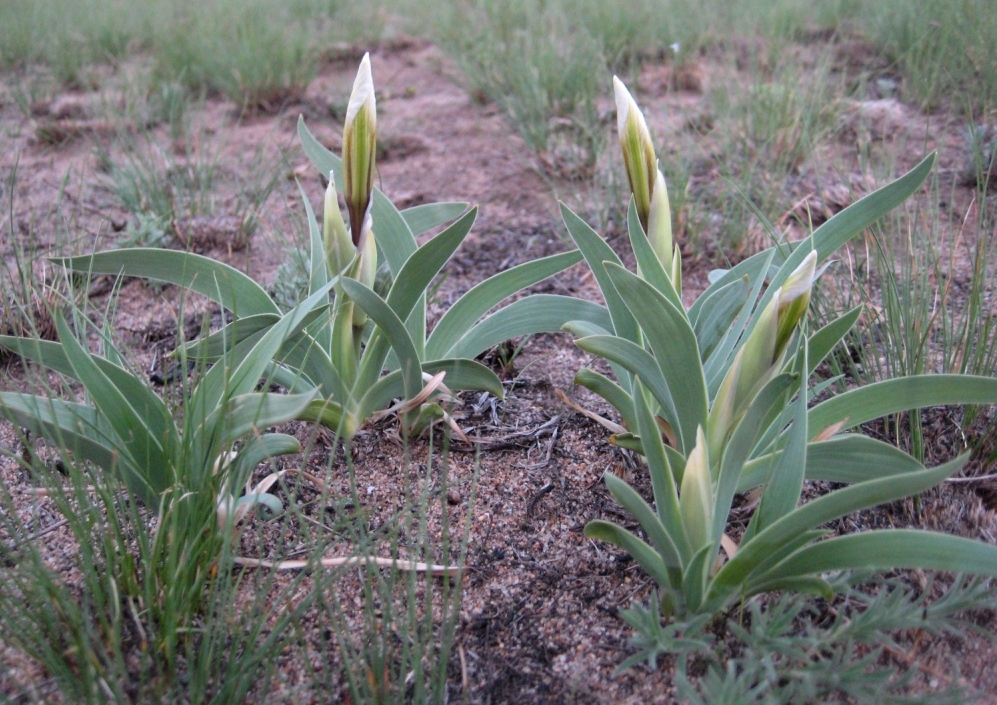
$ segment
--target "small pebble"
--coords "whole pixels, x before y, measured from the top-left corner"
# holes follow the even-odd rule
[[[449,489],[447,493],[447,501],[451,506],[460,504],[461,500],[461,496],[459,492],[453,489]]]

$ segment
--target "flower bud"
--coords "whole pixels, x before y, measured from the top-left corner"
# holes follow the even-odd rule
[[[638,215],[642,225],[648,232],[652,196],[657,165],[654,149],[644,117],[628,90],[620,80],[614,76],[614,88],[617,111],[618,133],[629,183],[634,196]]]
[[[789,276],[780,288],[778,296],[777,313],[778,321],[776,339],[776,355],[781,354],[790,340],[793,332],[806,314],[809,305],[813,283],[815,278],[817,255],[816,251],[811,251],[800,265]]]
[[[713,503],[713,490],[706,438],[701,425],[697,430],[697,442],[688,457],[680,488],[680,512],[685,529],[694,551],[698,550],[709,542],[712,527]]]
[[[782,365],[786,349],[793,334],[806,314],[816,270],[817,253],[812,251],[789,276],[759,315],[754,327],[728,371],[716,395],[710,417],[710,452],[717,453],[732,428],[762,387],[777,374]]]
[[[331,277],[339,275],[354,259],[356,249],[348,232],[339,207],[334,176],[330,170],[329,177],[329,183],[325,193],[323,212],[323,238],[326,254],[327,266]]]
[[[650,243],[659,261],[674,283],[674,278],[672,270],[674,257],[670,205],[664,177],[660,169],[655,168],[656,175],[651,196],[647,234]]]
[[[372,220],[369,207],[363,221],[362,232],[358,249],[359,254],[355,268],[351,273],[351,277],[368,287],[373,289],[377,267],[377,251],[375,238],[372,229]],[[367,322],[367,314],[357,306],[354,306],[353,315],[353,326],[361,327]]]
[[[377,269],[377,254],[376,241],[372,229],[372,220],[369,207],[363,222],[362,233],[358,249],[360,255],[359,262],[354,278],[369,288],[373,288]]]
[[[351,235],[354,246],[358,246],[363,230],[363,222],[372,197],[376,144],[376,105],[370,65],[369,54],[365,54],[358,71],[348,105],[344,128],[343,145],[344,194],[350,218]]]

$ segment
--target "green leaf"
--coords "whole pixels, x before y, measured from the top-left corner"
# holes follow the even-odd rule
[[[754,573],[761,574],[787,557],[802,547],[826,537],[829,532],[821,530],[808,530],[788,537],[780,545],[765,556],[761,558],[755,568]],[[744,585],[739,586],[742,596],[744,593]]]
[[[724,273],[721,277],[714,281],[710,285],[689,309],[688,314],[690,320],[695,321],[702,315],[702,311],[713,295],[723,288],[741,279],[746,279],[749,283],[754,282],[753,286],[760,287],[765,279],[775,252],[775,248],[770,248],[748,258]],[[753,301],[757,298],[757,294],[747,300]]]
[[[259,430],[295,419],[307,409],[317,396],[317,390],[309,393],[289,395],[268,393],[247,393],[232,398],[223,410],[219,409],[215,412],[223,414],[225,427],[222,437],[222,445],[227,447],[236,440],[248,434],[259,435]]]
[[[417,237],[426,232],[453,220],[462,215],[469,207],[469,203],[457,202],[440,202],[413,206],[400,212],[413,235]]]
[[[371,211],[375,236],[379,251],[388,262],[392,275],[397,278],[405,264],[419,249],[417,242],[401,214],[380,190],[374,189]],[[426,300],[424,292],[415,299],[412,313],[403,319],[410,336],[417,349],[422,354],[426,338]]]
[[[682,591],[686,601],[687,609],[692,612],[696,612],[700,610],[705,594],[708,577],[717,550],[715,543],[709,543],[698,550],[689,563],[683,575],[682,586]]]
[[[404,393],[407,400],[414,398],[422,388],[421,362],[414,344],[401,320],[387,304],[370,289],[359,282],[347,279],[341,282],[347,294],[377,325],[381,329],[398,359],[402,376]]]
[[[716,484],[712,534],[714,540],[718,541],[724,532],[735,493],[740,490],[739,480],[743,473],[745,462],[756,445],[760,436],[767,428],[765,421],[774,409],[779,409],[784,406],[786,393],[794,379],[792,375],[782,374],[772,379],[759,391],[734,429],[724,448]],[[764,475],[758,484],[767,481],[771,475]],[[769,473],[772,465],[768,465]]]
[[[141,416],[149,426],[153,435],[161,440],[165,447],[172,447],[176,442],[177,430],[168,408],[149,386],[144,379],[100,357],[90,356],[98,368],[124,396],[134,405]],[[33,338],[20,338],[0,335],[0,345],[26,359],[37,362],[61,374],[77,379],[77,371],[71,364],[61,344]]]
[[[880,571],[900,568],[934,570],[981,575],[997,576],[997,547],[975,540],[929,531],[905,529],[891,529],[865,532],[827,539],[800,549],[761,576],[757,584],[761,586],[767,583],[838,570],[860,570],[869,569]],[[748,589],[754,591],[756,581],[752,581]]]
[[[302,449],[300,443],[295,437],[280,433],[265,433],[254,438],[246,443],[239,452],[231,466],[236,476],[236,484],[241,485],[249,478],[254,470],[262,463],[270,459],[285,455],[291,455],[300,453]]]
[[[300,370],[274,362],[270,363],[264,370],[263,377],[271,385],[282,387],[290,393],[304,393],[314,389],[319,389],[321,394],[320,386]]]
[[[925,469],[923,465],[910,455],[887,443],[861,435],[843,435],[828,440],[809,444],[807,458],[807,478],[842,483],[852,483],[921,471]]]
[[[758,531],[763,529],[794,510],[799,503],[805,475],[807,444],[807,397],[805,382],[800,385],[796,400],[792,403],[795,411],[786,436],[786,445],[774,467],[761,498],[760,503],[742,540],[747,541]],[[800,346],[796,367],[799,372],[808,368],[806,352],[806,346]]]
[[[697,427],[706,427],[708,405],[706,387],[695,335],[686,317],[685,311],[677,308],[649,284],[620,266],[607,263],[606,268],[609,278],[638,322],[654,354],[660,376],[665,382],[673,402],[678,424],[672,426],[680,440],[679,447],[687,457],[695,444]],[[642,377],[645,385],[649,385],[648,380]]]
[[[684,473],[685,457],[678,450],[665,444],[664,450],[668,460],[676,485],[680,486]],[[624,434],[616,434],[610,438],[611,444],[644,455],[643,445],[641,441],[640,436],[632,433],[626,433]]]
[[[871,420],[903,411],[932,406],[967,404],[997,404],[997,378],[963,375],[940,375],[917,375],[886,380],[848,391],[815,405],[809,412],[810,438],[814,437],[830,426],[843,422],[842,430],[857,426]]]
[[[612,523],[599,520],[594,520],[587,524],[584,531],[586,537],[604,541],[624,549],[658,585],[667,590],[672,589],[672,583],[665,565],[661,558],[653,548],[626,530]]]
[[[54,258],[50,260],[71,270],[91,274],[107,274],[117,276],[134,276],[174,284],[201,294],[241,317],[264,313],[280,314],[280,310],[263,288],[250,278],[228,265],[197,254],[156,248],[126,248],[70,258]]]
[[[807,479],[828,481],[848,484],[924,470],[924,466],[914,458],[892,445],[861,435],[844,434],[825,441],[809,443],[807,447],[806,472]],[[763,456],[750,461],[742,472],[736,491],[743,492],[766,482],[778,453]]]
[[[834,588],[828,581],[816,576],[799,576],[773,580],[755,588],[753,592],[757,594],[766,592],[779,591],[791,591],[811,594],[829,601],[834,596]]]
[[[437,359],[449,356],[457,341],[472,328],[474,324],[504,299],[561,271],[581,260],[581,255],[577,250],[531,261],[496,274],[475,286],[461,297],[448,310],[436,325],[427,342],[426,355],[428,359]]]
[[[571,297],[557,295],[537,294],[515,301],[482,320],[465,333],[449,349],[449,356],[456,358],[474,358],[490,348],[512,338],[542,333],[558,332],[565,323],[576,320],[589,320],[605,327],[610,325],[605,308],[596,304]]]
[[[611,473],[604,473],[604,479],[610,492],[614,498],[641,526],[654,548],[660,556],[666,567],[682,570],[682,559],[677,545],[665,526],[648,503],[624,481]]]
[[[327,351],[314,339],[304,331],[290,337],[280,349],[277,360],[298,375],[302,375],[321,391],[322,395],[327,397],[331,396],[343,399],[348,398],[350,391],[345,386]],[[275,378],[273,382],[290,389],[285,383]]]
[[[637,422],[637,430],[640,436],[651,480],[656,512],[676,546],[684,563],[692,557],[693,549],[698,547],[691,546],[687,533],[682,521],[678,493],[678,482],[661,438],[661,434],[646,402],[646,391],[638,379],[634,388],[634,409]]]
[[[964,455],[950,462],[928,470],[857,483],[818,498],[798,508],[761,531],[748,542],[742,544],[736,555],[722,567],[712,583],[719,589],[743,585],[751,572],[770,555],[786,543],[802,533],[853,512],[919,493],[934,486],[959,470],[969,457]]]
[[[577,338],[581,338],[600,335],[612,336],[611,332],[603,327],[588,321],[580,321],[576,320],[567,322],[562,326],[562,330],[571,334]]]
[[[626,428],[633,429],[637,428],[633,408],[633,397],[606,376],[587,368],[583,368],[574,376],[574,382],[588,389],[601,397],[616,409],[622,418],[623,424]]]
[[[175,447],[162,445],[173,439],[156,433],[139,411],[93,360],[93,356],[78,342],[60,313],[56,315],[56,324],[66,357],[86,390],[96,408],[119,439],[117,446],[122,452],[122,462],[135,469],[144,481],[136,482],[134,477],[126,473],[123,478],[131,491],[147,504],[155,506],[159,496],[174,484]],[[148,395],[142,394],[137,398],[145,405],[150,403]],[[163,402],[153,395],[156,404],[162,406]],[[133,391],[136,385],[128,385]]]
[[[814,371],[840,341],[853,327],[862,311],[862,305],[854,308],[827,324],[808,339],[808,347],[809,367],[808,376]]]
[[[631,196],[628,212],[628,234],[641,276],[678,308],[685,309],[680,297],[653,249],[638,217],[634,198]]]
[[[709,397],[713,400],[737,353],[747,338],[747,333],[761,308],[750,304],[757,301],[765,280],[764,274],[769,268],[776,251],[769,249],[765,258],[756,262],[754,256],[741,265],[752,265],[745,268],[742,276],[748,277],[748,281],[753,283],[746,299],[748,303],[740,312],[728,330],[703,364]],[[696,308],[695,304],[690,311],[690,320]],[[740,264],[731,272],[740,270]],[[697,319],[701,313],[701,309],[697,314]]]
[[[478,210],[474,208],[448,228],[415,251],[407,260],[397,274],[386,300],[389,305],[401,320],[405,320],[419,301],[432,281],[463,241],[473,225]]]
[[[713,292],[699,310],[697,318],[692,323],[700,351],[701,358],[704,362],[708,361],[712,353],[734,325],[735,320],[748,304],[750,288],[747,277],[742,277]]]
[[[336,433],[338,437],[347,442],[354,437],[360,426],[360,421],[352,414],[345,411],[342,405],[331,399],[323,399],[319,398],[314,400],[299,413],[297,418],[302,421],[320,424]]]
[[[384,255],[388,262],[392,275],[397,276],[406,261],[418,250],[418,245],[404,218],[391,202],[379,189],[375,189],[371,213],[373,222],[373,229],[379,249]]]
[[[0,415],[16,426],[25,428],[34,435],[47,439],[73,454],[79,459],[89,461],[106,472],[133,473],[133,469],[121,467],[118,461],[121,456],[120,441],[103,418],[93,407],[57,399],[50,399],[34,395],[10,392],[0,392]],[[144,482],[143,478],[135,476],[132,482]]]
[[[654,357],[643,348],[630,341],[614,336],[591,336],[576,340],[575,344],[584,351],[597,355],[639,377],[661,407],[663,418],[674,428],[678,428],[679,418],[666,380],[660,372],[657,362]],[[621,398],[621,403],[630,400],[631,408],[616,407],[618,412],[625,416],[632,415],[632,397],[627,394],[625,399]]]
[[[196,360],[214,361],[220,358],[226,351],[231,349],[238,344],[256,335],[262,336],[263,332],[271,327],[281,319],[280,315],[272,313],[265,313],[245,317],[237,318],[219,330],[205,337],[182,345],[189,357]]]
[[[297,334],[314,319],[314,309],[327,301],[329,291],[337,280],[333,280],[286,314],[257,340],[252,338],[245,340],[234,348],[225,359],[214,365],[202,378],[186,407],[200,410],[206,417],[226,398],[246,393],[255,388],[264,372],[287,341]],[[207,448],[202,446],[201,451],[207,452]]]
[[[603,265],[606,261],[622,266],[621,260],[605,241],[580,218],[562,203],[560,205],[562,217],[569,234],[584,257],[590,268],[604,297],[612,322],[610,326],[602,325],[606,329],[623,338],[639,344],[641,340],[636,321],[609,278]],[[625,389],[630,386],[629,380],[620,380]]]

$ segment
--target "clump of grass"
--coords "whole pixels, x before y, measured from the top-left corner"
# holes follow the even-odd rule
[[[831,77],[828,66],[820,64],[804,73],[798,65],[788,61],[776,67],[769,76],[735,73],[711,92],[710,99],[714,126],[711,137],[717,141],[722,159],[718,160],[717,169],[721,178],[712,188],[700,189],[693,205],[696,219],[718,221],[704,223],[704,229],[714,234],[714,245],[720,253],[747,255],[767,245],[772,228],[763,226],[761,214],[778,212],[795,199],[787,184],[807,166],[814,152],[834,138],[840,112],[841,90]]]
[[[185,109],[178,115],[172,115],[180,124],[170,123],[168,135],[176,129],[183,129],[183,136],[172,140],[161,139],[158,132],[119,130],[117,143],[110,149],[98,148],[98,158],[107,174],[107,186],[132,217],[122,243],[135,246],[161,247],[168,245],[175,237],[188,246],[195,239],[209,245],[220,245],[222,238],[230,250],[243,250],[259,226],[258,214],[277,186],[280,171],[269,163],[266,144],[261,144],[250,159],[231,175],[221,173],[221,155],[224,149],[219,140],[211,140],[201,128],[182,128],[190,122]],[[235,185],[234,195],[224,200],[216,188],[223,179]],[[176,97],[170,89],[166,98],[174,108],[180,104],[171,101]]]
[[[3,253],[4,260],[0,265],[0,335],[31,336],[50,340],[56,335],[52,314],[59,302],[56,290],[46,283],[45,266],[39,262],[32,247],[26,247],[23,240],[16,231],[14,212],[14,196],[17,179],[17,166],[15,165],[0,189],[1,194],[9,197],[8,207],[0,221],[0,232],[6,231],[6,238],[0,238],[10,248]],[[8,356],[7,351],[0,350],[0,363],[5,362]],[[33,233],[29,233],[29,239],[33,237]]]
[[[550,151],[552,138],[561,129],[568,129],[584,153],[582,160],[589,168],[593,168],[604,141],[596,104],[599,94],[607,90],[604,85],[605,65],[599,41],[565,14],[547,11],[544,3],[533,0],[517,0],[509,3],[474,2],[455,7],[441,33],[440,40],[464,68],[465,79],[474,92],[502,107],[530,147],[541,155]]]
[[[959,202],[955,176],[948,186],[936,175],[928,190],[930,197],[909,206],[869,232],[863,247],[853,248],[838,269],[834,289],[827,289],[820,307],[862,304],[864,325],[845,341],[845,352],[838,357],[834,372],[867,383],[890,378],[927,373],[953,373],[992,377],[997,371],[997,316],[989,304],[997,271],[997,242],[994,235],[994,211],[986,206],[986,191],[976,194],[983,207],[972,209],[958,228],[937,204]],[[914,456],[923,458],[926,452],[921,413],[916,411],[903,419],[893,419],[886,432],[899,443],[908,443]],[[962,415],[964,430],[973,427],[982,409],[970,405]],[[974,429],[985,437],[991,432],[992,422],[985,429]]]
[[[327,627],[335,637],[310,647],[323,654],[323,661],[337,664],[339,669],[312,672],[311,678],[316,691],[327,691],[339,679],[343,679],[354,702],[404,703],[417,702],[446,702],[459,692],[448,679],[459,620],[462,576],[436,578],[414,571],[388,570],[367,564],[348,581],[329,573],[316,589],[315,616],[319,628]],[[430,440],[426,466],[432,475],[416,478],[411,469],[418,467],[407,458],[400,471],[407,500],[403,509],[372,531],[363,521],[352,524],[342,537],[364,555],[389,553],[391,557],[427,563],[464,566],[467,554],[471,514],[477,482],[476,471],[464,490],[470,494],[460,516],[448,506],[448,439]],[[350,593],[361,591],[360,609]],[[360,507],[361,497],[354,497],[355,504]]]
[[[173,221],[179,217],[192,217],[213,213],[215,206],[215,178],[219,167],[217,155],[210,146],[201,147],[200,140],[183,140],[177,145],[182,148],[178,155],[170,145],[158,145],[151,134],[135,135],[122,132],[120,153],[116,154],[108,152],[98,155],[107,166],[109,186],[124,208],[132,214],[134,220],[130,225],[127,238],[133,244],[151,245],[165,244],[173,233]]]
[[[180,81],[192,91],[218,91],[238,105],[254,110],[274,111],[303,93],[314,72],[314,58],[311,54],[309,36],[299,24],[289,24],[285,13],[271,3],[257,2],[246,6],[220,2],[208,7],[177,7],[169,23],[153,37],[157,76],[167,81]]]
[[[905,97],[916,101],[926,108],[939,107],[942,101],[949,101],[955,109],[967,108],[975,114],[997,106],[997,78],[991,68],[997,61],[997,44],[992,40],[997,33],[997,7],[987,0],[967,0],[954,5],[943,0],[918,0],[901,2],[871,3],[863,9],[864,25],[870,28],[873,39],[900,68],[904,76]]]
[[[40,64],[48,68],[59,83],[72,86],[88,85],[87,70],[95,64],[117,62],[126,55],[128,42],[140,34],[144,12],[126,0],[77,0],[67,3],[50,0],[11,0],[0,5],[0,64],[10,67],[23,67],[33,64]]]

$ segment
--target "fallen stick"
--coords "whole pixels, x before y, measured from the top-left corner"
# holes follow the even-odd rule
[[[447,566],[410,561],[403,559],[394,559],[375,557],[346,557],[324,558],[314,563],[310,560],[297,559],[273,562],[268,560],[244,557],[235,557],[234,562],[239,565],[252,568],[267,568],[275,570],[300,570],[315,565],[320,565],[326,568],[332,568],[351,565],[364,566],[371,564],[384,567],[427,573],[437,577],[458,577],[460,570],[459,566]]]

